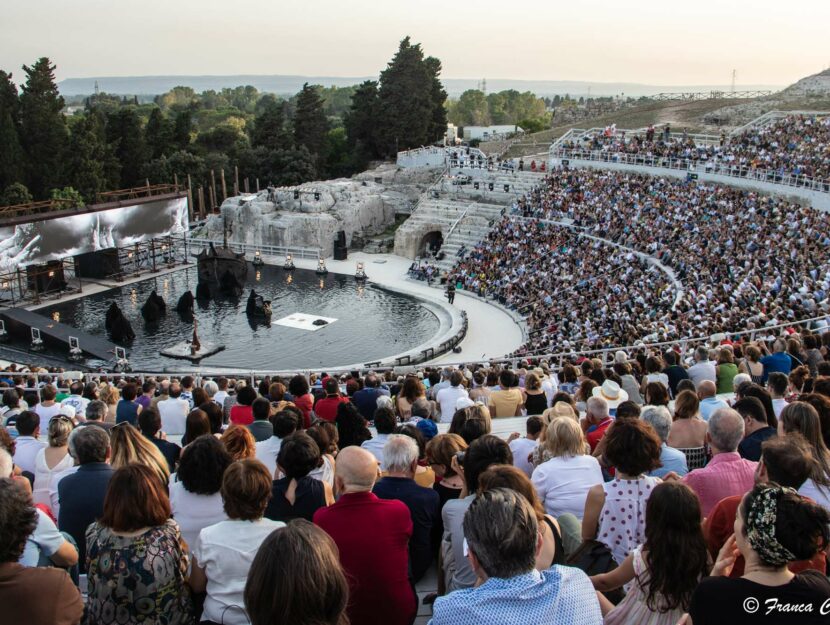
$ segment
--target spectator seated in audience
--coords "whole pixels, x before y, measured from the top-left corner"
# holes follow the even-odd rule
[[[274,479],[277,465],[277,457],[283,440],[295,432],[298,428],[299,420],[296,414],[289,410],[285,409],[270,417],[273,431],[271,438],[256,443],[256,458],[264,464]]]
[[[380,499],[371,492],[378,475],[377,460],[367,451],[353,446],[343,449],[338,455],[335,476],[335,490],[340,496],[333,506],[318,509],[314,516],[314,522],[331,536],[339,550],[340,560],[350,585],[350,597],[347,611],[350,622],[370,625],[408,625],[414,618],[417,607],[417,598],[408,578],[408,545],[414,528],[409,509],[401,501]]]
[[[23,555],[28,537],[36,530],[39,516],[31,501],[30,495],[13,480],[3,476],[0,480],[0,601],[3,607],[2,620],[11,624],[40,625],[78,625],[84,612],[84,606],[81,596],[66,571],[57,568],[24,566],[19,561]]]
[[[361,446],[362,443],[372,438],[372,435],[368,428],[367,422],[354,405],[347,400],[337,402],[336,413],[334,420],[336,425],[339,437],[339,448],[343,449],[350,446]]]
[[[187,575],[189,558],[182,544],[182,537],[177,522],[171,518],[171,509],[165,486],[155,470],[145,465],[134,463],[115,470],[108,488],[102,516],[86,529],[88,583],[87,622],[106,625],[122,622],[150,622],[172,625],[191,623],[193,606],[185,579]]]
[[[788,436],[793,433],[800,433],[810,446],[816,465],[812,473],[799,489],[799,494],[808,497],[826,509],[830,511],[830,452],[824,443],[821,433],[821,427],[817,412],[811,405],[804,402],[793,402],[785,408],[778,423],[778,436]]]
[[[33,481],[36,470],[36,458],[39,452],[48,445],[39,440],[40,432],[40,418],[34,411],[24,410],[17,417],[15,426],[19,435],[15,439],[14,463],[24,472],[30,475],[30,480]]]
[[[261,545],[252,563],[244,591],[245,608],[252,625],[347,625],[346,609],[349,599],[349,586],[339,559],[337,546],[326,532],[305,520],[296,519],[285,528],[271,533]]]
[[[693,470],[681,479],[696,492],[701,502],[702,514],[706,517],[714,506],[721,500],[731,495],[742,495],[750,490],[754,483],[754,473],[758,463],[741,458],[736,450],[744,435],[743,417],[731,408],[723,408],[715,411],[709,419],[706,440],[712,452],[712,458],[706,467]]]
[[[325,396],[317,401],[314,406],[314,412],[318,418],[326,421],[333,422],[340,413],[339,403],[350,403],[349,399],[341,394],[339,384],[337,379],[333,377],[329,377],[324,384]],[[355,411],[359,416],[359,412],[355,406]]]
[[[311,521],[318,509],[334,503],[334,496],[331,486],[327,483],[311,477],[309,473],[320,465],[321,454],[318,444],[304,432],[297,432],[283,439],[277,459],[277,468],[280,478],[274,480],[272,486],[272,496],[264,515],[270,519],[287,522],[296,518],[301,518]]]
[[[392,407],[380,407],[375,410],[374,415],[374,423],[377,434],[376,436],[363,442],[360,446],[374,455],[379,464],[383,464],[383,452],[386,443],[397,427],[397,418]]]
[[[236,396],[236,404],[230,409],[230,423],[246,426],[252,424],[254,420],[252,405],[257,397],[257,393],[255,389],[249,385],[245,385],[238,389]]]
[[[605,464],[616,469],[614,479],[591,487],[586,498],[582,527],[583,540],[598,540],[609,549],[615,562],[620,565],[635,547],[643,543],[645,539],[646,516],[645,511],[647,502],[654,488],[662,480],[646,475],[660,465],[661,442],[654,430],[650,425],[638,419],[630,419],[615,423],[608,431],[604,459]]]
[[[243,593],[250,568],[258,548],[271,533],[285,527],[284,523],[263,518],[264,511],[271,497],[272,478],[263,464],[256,460],[248,459],[232,463],[224,473],[221,491],[225,513],[229,519],[204,528],[194,546],[191,573],[187,583],[195,593],[207,592],[201,621],[233,625],[248,625],[249,621],[244,609]]]
[[[716,387],[715,383],[709,380],[704,380],[697,385],[698,397],[700,401],[699,406],[699,414],[704,421],[708,421],[712,413],[716,410],[723,408],[728,408],[729,406],[725,401],[721,400],[716,397]]]
[[[265,397],[258,397],[252,404],[253,422],[247,426],[253,435],[257,443],[265,441],[269,439],[273,436],[273,427],[269,420],[271,412],[271,404]]]
[[[480,493],[470,502],[463,521],[463,534],[466,539],[469,561],[474,576],[481,582],[477,587],[459,590],[435,600],[431,625],[500,625],[504,623],[568,623],[574,625],[598,625],[603,622],[599,605],[589,578],[579,569],[556,565],[543,572],[535,570],[536,559],[543,543],[538,526],[537,516],[531,505],[521,494],[506,488],[497,488]],[[474,453],[475,443],[468,453]]]
[[[735,402],[732,407],[743,417],[745,435],[738,447],[738,451],[742,458],[757,462],[761,456],[761,449],[763,442],[776,435],[776,429],[769,426],[767,420],[767,414],[763,404],[757,397],[746,397]]]
[[[384,475],[374,486],[372,492],[381,499],[396,500],[402,501],[409,509],[413,526],[412,536],[409,541],[409,559],[412,582],[418,582],[424,575],[432,562],[436,545],[432,544],[433,529],[440,516],[440,497],[435,490],[418,485],[415,480],[419,452],[417,442],[410,436],[395,434],[388,438],[383,450],[383,460],[381,464]]]
[[[689,470],[703,468],[708,460],[708,452],[706,444],[706,436],[708,429],[707,423],[700,418],[698,410],[699,406],[699,399],[695,392],[690,390],[682,390],[678,387],[679,392],[676,396],[674,411],[674,419],[666,442],[668,446],[684,453]]]
[[[688,472],[686,456],[683,452],[667,445],[672,427],[672,418],[667,408],[663,406],[650,406],[643,409],[640,417],[642,421],[651,425],[661,442],[660,467],[653,469],[648,475],[661,478],[671,471],[681,477],[685,476]]]
[[[700,579],[708,573],[710,567],[706,544],[700,525],[701,512],[698,497],[685,485],[668,482],[656,485],[646,505],[644,542],[633,550],[617,568],[610,572],[592,576],[591,581],[598,591],[611,591],[629,583],[630,588],[622,602],[605,614],[604,625],[634,625],[644,623],[652,625],[675,625],[688,609],[691,597]]]
[[[798,490],[815,470],[817,463],[806,440],[798,433],[794,432],[786,436],[769,439],[762,444],[762,451],[755,477],[756,484],[774,483],[780,486]],[[735,517],[743,496],[735,495],[723,499],[712,509],[703,526],[711,556],[715,558],[720,550],[734,532]],[[825,572],[826,560],[824,551],[818,551],[810,559],[802,561],[793,561],[788,563],[788,567],[794,574],[809,569]],[[743,556],[738,555],[728,576],[736,579],[744,574],[744,561]]]
[[[458,452],[466,451],[468,445],[460,435],[447,433],[435,436],[426,446],[426,455],[430,466],[434,471],[437,478],[433,488],[439,495],[441,509],[450,500],[459,498],[464,488],[464,476],[453,468],[453,460]]]
[[[132,463],[139,463],[148,466],[157,472],[161,480],[166,483],[170,476],[168,465],[166,460],[157,447],[139,432],[138,429],[124,422],[113,428],[110,433],[111,447],[110,462],[114,470]]]
[[[85,426],[73,432],[70,443],[75,459],[78,464],[77,471],[61,478],[58,484],[58,498],[59,504],[58,529],[70,535],[77,547],[80,572],[86,572],[86,528],[103,514],[105,497],[113,471],[108,462],[111,455],[110,438],[104,429],[93,426]]]
[[[255,458],[256,452],[256,442],[253,435],[247,426],[236,425],[232,425],[224,431],[219,439],[233,461]]]
[[[176,470],[182,450],[180,446],[159,436],[161,429],[161,419],[157,409],[152,407],[142,409],[142,413],[138,417],[138,426],[143,436],[156,446],[167,461],[169,472],[172,473]],[[89,402],[91,406],[97,402]]]
[[[180,384],[176,383],[170,383],[168,392],[170,397],[157,402],[156,407],[159,412],[162,424],[162,431],[169,435],[179,435],[184,434],[187,416],[190,411],[190,406],[187,400],[181,398],[182,390]]]
[[[532,475],[534,467],[530,459],[534,451],[539,444],[539,438],[545,424],[541,416],[529,416],[526,422],[526,436],[522,437],[518,432],[511,434],[508,441],[514,460],[514,465],[523,471],[529,477]]]
[[[792,489],[772,484],[759,484],[742,497],[734,526],[734,536],[729,538],[719,553],[709,577],[703,578],[692,596],[689,612],[694,625],[768,622],[769,616],[764,614],[772,602],[774,606],[812,605],[810,612],[796,615],[801,623],[825,623],[827,618],[818,610],[830,597],[830,580],[822,573],[810,569],[794,575],[788,568],[788,562],[811,559],[819,551],[826,550],[830,541],[830,513],[816,504],[807,502]],[[744,574],[739,580],[728,577],[739,553],[745,560]],[[749,620],[747,607],[759,606],[763,610]],[[793,614],[782,615],[778,622],[796,622]]]
[[[182,536],[189,549],[193,548],[201,530],[211,525],[227,520],[220,491],[224,472],[233,461],[226,449],[213,435],[208,434],[200,437],[184,448],[177,473],[170,476],[169,493],[169,502]]]
[[[35,457],[35,477],[33,487],[33,500],[34,504],[50,505],[49,491],[55,475],[74,464],[73,458],[68,454],[68,438],[73,429],[73,421],[68,417],[59,413],[48,421],[48,446],[40,450]]]

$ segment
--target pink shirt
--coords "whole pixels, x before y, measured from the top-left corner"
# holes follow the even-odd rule
[[[680,481],[686,484],[696,492],[700,500],[703,516],[707,517],[716,504],[724,498],[737,495],[742,496],[753,488],[757,463],[741,458],[737,452],[726,452],[715,455],[705,467],[691,471]]]

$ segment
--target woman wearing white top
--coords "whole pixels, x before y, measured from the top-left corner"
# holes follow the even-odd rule
[[[210,434],[198,438],[185,447],[182,453],[178,472],[170,476],[170,500],[173,517],[180,527],[182,536],[191,551],[202,529],[227,519],[220,491],[225,470],[233,463],[232,458],[220,441]]]
[[[598,460],[587,453],[583,432],[578,422],[572,418],[560,417],[553,420],[547,428],[544,445],[552,458],[541,464],[533,471],[531,479],[541,500],[543,501],[546,513],[556,517],[569,512],[579,519],[583,517],[587,495],[591,487],[603,483],[602,472]]]
[[[313,469],[308,475],[313,478],[326,483],[333,488],[334,484],[335,460],[334,455],[338,452],[337,430],[332,424],[322,423],[321,422],[305,431],[315,442],[320,449],[321,454],[320,463],[317,468]]]
[[[35,504],[50,505],[49,489],[55,475],[72,466],[75,462],[68,452],[68,439],[73,427],[71,419],[63,415],[58,415],[49,421],[48,430],[48,446],[40,450],[35,457],[35,477],[33,491],[33,500]]]
[[[248,625],[249,621],[245,612],[243,594],[250,567],[261,544],[272,532],[285,527],[284,523],[263,518],[264,512],[272,493],[272,477],[263,463],[254,459],[246,459],[234,463],[225,471],[221,488],[221,494],[228,519],[202,529],[194,546],[191,575],[188,582],[195,593],[207,592],[201,620],[230,625]]]
[[[660,382],[667,390],[669,387],[668,375],[662,372],[665,367],[663,362],[659,357],[651,356],[646,359],[645,368],[646,374],[643,378],[640,390],[641,394],[645,396],[647,385],[652,382]]]

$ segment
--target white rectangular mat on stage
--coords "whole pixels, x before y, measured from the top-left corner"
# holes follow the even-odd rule
[[[334,318],[328,318],[315,315],[311,315],[303,313],[296,313],[272,322],[272,325],[279,325],[287,327],[311,331],[315,331],[325,327],[330,324],[338,320]],[[319,319],[327,323],[316,325],[313,323]]]

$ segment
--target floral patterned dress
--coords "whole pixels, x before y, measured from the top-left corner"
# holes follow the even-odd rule
[[[88,582],[88,598],[85,622],[90,625],[130,624],[177,625],[190,625],[193,621],[192,603],[185,581],[188,563],[188,554],[182,547],[179,527],[174,520],[168,519],[164,525],[153,527],[136,536],[121,536],[97,522],[90,525],[86,533]]]

